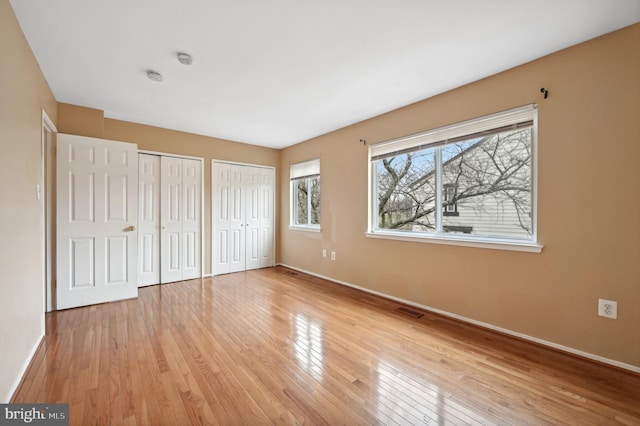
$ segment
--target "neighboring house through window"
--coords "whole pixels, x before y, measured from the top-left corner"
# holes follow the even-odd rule
[[[290,227],[295,228],[313,230],[320,230],[320,159],[315,159],[300,163],[292,164],[290,170],[291,190],[291,198],[290,203],[291,207],[290,218],[291,216]]]
[[[446,216],[458,216],[457,208],[456,195],[456,188],[455,184],[443,184],[443,208],[444,206],[443,215]]]
[[[371,202],[369,236],[408,238],[436,238],[440,241],[457,240],[510,243],[537,247],[535,223],[535,146],[537,118],[535,105],[522,107],[371,146],[369,152],[372,173],[370,180]]]

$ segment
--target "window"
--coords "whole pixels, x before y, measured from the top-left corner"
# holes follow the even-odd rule
[[[317,159],[291,165],[290,173],[291,185],[291,220],[290,227],[297,228],[315,230],[320,230],[320,160]]]
[[[449,184],[443,184],[443,209],[444,207],[443,214],[445,216],[458,216],[457,208],[456,193],[457,188],[455,184],[447,183]]]
[[[540,251],[536,241],[535,218],[535,164],[536,106],[530,105],[371,146],[369,152],[371,164],[371,201],[369,235],[382,237],[435,239],[439,242],[455,241],[484,246],[492,244],[515,245],[517,250]]]

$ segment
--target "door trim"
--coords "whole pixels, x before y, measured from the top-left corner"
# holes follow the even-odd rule
[[[50,134],[54,136],[59,132],[44,108],[41,108],[41,165],[40,172],[41,179],[39,185],[43,185],[38,189],[42,200],[42,223],[41,227],[42,233],[41,242],[43,249],[42,263],[43,285],[43,293],[44,312],[51,312],[53,309],[53,295],[55,294],[54,279],[54,263],[55,259],[53,255],[55,244],[53,240],[53,230],[55,226],[55,218],[52,214],[53,209],[52,200],[55,196],[55,175],[52,175],[48,165],[52,166],[55,162],[55,140],[50,141],[53,145],[49,146],[47,135]]]

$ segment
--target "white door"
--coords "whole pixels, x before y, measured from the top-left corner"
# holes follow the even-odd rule
[[[229,255],[229,267],[228,272],[237,272],[245,270],[245,221],[244,217],[245,195],[244,183],[246,177],[242,166],[230,166],[230,172],[229,195],[228,210],[230,236],[228,249]]]
[[[182,261],[182,280],[201,278],[201,196],[202,176],[201,174],[202,162],[194,159],[183,159],[182,171],[183,169],[182,184],[183,201],[182,240],[183,252]]]
[[[261,169],[256,167],[242,167],[245,177],[245,183],[244,187],[245,195],[245,206],[244,210],[245,218],[245,229],[246,235],[245,240],[246,244],[245,253],[245,270],[260,269],[260,231],[260,210],[261,188]]]
[[[137,232],[135,228],[137,220],[137,190],[138,174],[137,145],[72,135],[58,134],[57,145],[57,310],[137,297]]]
[[[229,253],[231,233],[231,210],[230,206],[231,200],[231,165],[222,163],[213,163],[212,172],[213,187],[212,196],[213,200],[212,213],[213,242],[212,247],[212,269],[218,274],[228,273],[230,269],[230,253]]]
[[[161,174],[160,185],[160,283],[166,283],[202,277],[201,224],[202,192],[202,164],[200,160],[166,156],[160,156],[160,162]]]
[[[156,155],[139,154],[139,179],[138,200],[139,206],[138,233],[139,237],[138,246],[138,286],[141,287],[160,283],[160,157]]]
[[[270,168],[236,165],[214,161],[212,166],[213,210],[213,222],[212,267],[214,275],[272,266],[274,262],[274,170]]]
[[[261,184],[260,189],[261,193],[260,206],[260,241],[261,247],[259,251],[260,255],[260,268],[270,267],[275,264],[275,199],[274,195],[275,181],[275,170],[271,168],[262,168],[260,176],[261,178]]]
[[[182,280],[183,245],[182,240],[183,197],[182,184],[182,158],[161,156],[161,163],[161,283],[168,283]]]

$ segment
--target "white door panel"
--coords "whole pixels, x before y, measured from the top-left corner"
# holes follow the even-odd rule
[[[139,248],[138,283],[139,287],[160,283],[160,157],[156,155],[139,154],[139,218],[138,222],[139,228]]]
[[[182,230],[182,159],[173,157],[161,156],[161,163],[161,276],[161,283],[168,283],[182,280],[182,246],[181,242]]]
[[[230,254],[229,272],[237,272],[245,270],[245,235],[244,212],[244,185],[245,177],[242,169],[237,166],[230,166],[230,181],[229,186],[231,199],[229,203],[230,207],[229,216],[229,228],[231,233],[230,246],[229,248]]]
[[[194,159],[186,159],[175,157],[161,156],[161,171],[160,220],[161,224],[160,237],[161,264],[160,282],[165,283],[197,278],[201,277],[202,266],[201,261],[202,254],[201,232],[202,162]]]
[[[137,145],[78,136],[59,134],[57,141],[57,304],[56,309],[62,309],[137,297],[137,233],[134,228],[137,221],[137,190],[138,174]]]
[[[231,217],[231,165],[219,163],[214,163],[214,167],[212,167],[213,192],[212,215],[213,237],[212,269],[216,273],[221,274],[230,272],[231,227],[230,221]]]
[[[275,199],[274,195],[275,181],[275,173],[274,169],[264,167],[261,171],[261,195],[260,224],[261,236],[260,241],[261,245],[260,256],[260,267],[263,268],[275,265],[275,255],[274,251],[275,247]]]
[[[191,159],[183,159],[183,164],[182,168],[183,172],[182,181],[183,205],[182,232],[182,243],[183,247],[182,264],[182,280],[201,278],[201,243],[200,239],[201,231],[201,195],[202,177],[201,173],[202,161]]]
[[[261,180],[260,173],[261,169],[256,167],[243,167],[243,171],[246,177],[244,188],[245,194],[245,207],[244,212],[246,232],[246,256],[245,269],[249,270],[260,268],[260,257],[258,253],[260,247],[258,238],[260,229],[260,194]]]

